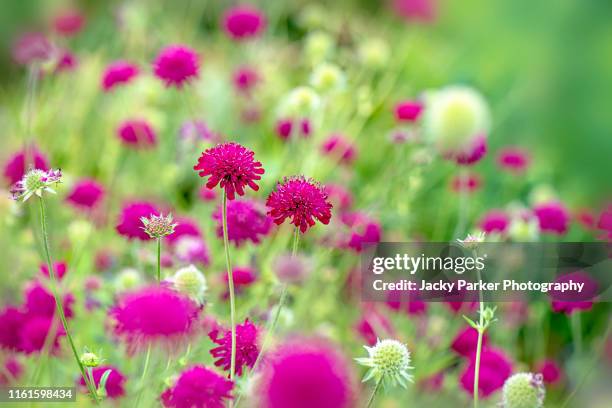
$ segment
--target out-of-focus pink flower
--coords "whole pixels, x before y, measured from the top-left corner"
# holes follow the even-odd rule
[[[77,34],[82,30],[85,25],[86,20],[84,15],[77,10],[65,10],[56,16],[53,20],[53,29],[59,34],[66,37],[71,37]]]
[[[347,164],[353,163],[356,158],[357,154],[356,148],[351,141],[348,140],[345,136],[336,133],[329,136],[323,143],[321,147],[323,154],[336,158],[342,163]]]
[[[200,310],[197,304],[178,293],[164,286],[151,286],[121,295],[114,306],[109,310],[109,315],[113,324],[113,331],[115,335],[126,343],[130,352],[141,350],[150,345],[157,345],[164,346],[169,350],[176,347],[176,343],[183,343],[195,333],[197,319]]]
[[[61,280],[62,280],[67,271],[67,266],[66,262],[62,261],[57,261],[59,262],[54,262],[53,267],[53,269],[56,279]],[[41,274],[47,278],[49,278],[49,270],[47,264],[41,264],[39,268]]]
[[[210,261],[210,257],[208,248],[202,238],[186,235],[180,238],[175,242],[174,247],[177,258],[182,262],[188,264],[201,264],[205,266],[209,265]]]
[[[597,224],[597,228],[602,231],[601,239],[606,240],[609,242],[612,242],[612,204],[609,204],[601,213],[598,220]]]
[[[503,387],[505,381],[512,373],[512,363],[502,350],[490,348],[492,349],[484,349],[481,354],[479,376],[479,395],[486,398],[496,391]],[[475,357],[474,354],[460,376],[460,382],[462,387],[468,394],[473,395],[474,387]]]
[[[460,355],[466,357],[470,357],[476,352],[477,346],[478,333],[477,330],[469,326],[459,331],[455,337],[451,344],[451,349]],[[482,342],[483,347],[487,345],[488,341],[488,336],[484,335]]]
[[[428,377],[419,382],[419,385],[425,390],[429,392],[438,392],[442,390],[444,382],[445,376],[443,371],[441,371]]]
[[[480,229],[488,234],[495,233],[504,234],[506,231],[510,223],[510,218],[507,213],[501,210],[491,210],[483,215],[479,223]]]
[[[2,363],[5,369],[0,371],[0,385],[5,386],[9,385],[16,381],[20,380],[22,374],[24,370],[22,365],[17,358],[10,356]]]
[[[227,204],[227,219],[228,239],[238,246],[248,241],[258,245],[261,241],[261,238],[266,236],[270,231],[272,227],[272,220],[266,213],[266,209],[264,205],[254,200],[243,199],[231,201]],[[222,211],[220,205],[213,214],[213,218],[217,224],[216,233],[219,238],[223,238]]]
[[[23,308],[27,316],[38,316],[52,318],[56,313],[56,304],[52,292],[44,286],[38,281],[32,281],[26,287],[24,295],[25,299]],[[72,309],[75,299],[73,294],[68,293],[63,296],[63,305],[65,317],[69,320],[73,315],[73,309]]]
[[[42,350],[50,333],[56,333],[51,345],[51,353],[57,353],[60,348],[60,338],[65,336],[65,332],[58,318],[34,315],[27,318],[22,327],[20,333],[20,342],[19,349],[27,354],[38,352]]]
[[[399,16],[407,21],[414,22],[412,21],[427,23],[433,22],[436,18],[437,14],[437,0],[392,0],[392,8]]]
[[[150,240],[151,238],[144,230],[141,218],[148,218],[152,215],[160,216],[161,215],[154,204],[147,202],[132,202],[124,204],[116,227],[117,232],[129,239],[138,239],[144,241]]]
[[[582,208],[575,211],[574,215],[574,219],[584,228],[588,230],[592,230],[595,229],[597,215],[591,210],[586,208]]]
[[[497,164],[502,170],[506,170],[515,173],[521,173],[525,171],[528,167],[530,163],[530,158],[528,153],[524,149],[517,147],[507,147],[501,150],[500,150],[497,156]]]
[[[4,167],[4,175],[9,184],[12,185],[20,181],[25,176],[26,163],[24,151],[18,151],[9,158]],[[47,171],[49,168],[47,158],[34,147],[32,147],[27,149],[28,161],[28,169],[32,167],[36,169]]]
[[[376,345],[377,339],[381,338],[388,337],[394,334],[394,331],[392,323],[383,313],[381,313],[372,307],[365,307],[361,316],[355,326],[357,332],[369,346]]]
[[[311,266],[307,259],[298,255],[294,256],[290,254],[282,254],[276,258],[273,268],[275,274],[281,282],[289,284],[295,284],[304,282],[311,272]]]
[[[44,34],[36,32],[30,32],[22,35],[12,44],[12,57],[17,64],[26,65],[36,62],[43,62],[49,60],[52,56],[54,51],[53,47]]]
[[[217,199],[217,195],[215,191],[213,190],[208,189],[206,186],[202,186],[199,191],[198,195],[201,200],[207,202],[215,201]]]
[[[558,383],[563,377],[563,373],[561,368],[555,361],[550,359],[546,359],[538,363],[535,368],[534,372],[542,374],[544,382],[552,385]]]
[[[283,183],[278,183],[275,191],[270,194],[267,200],[266,204],[269,209],[268,214],[273,218],[275,223],[279,225],[283,223],[287,218],[291,219],[291,223],[300,228],[301,233],[305,233],[307,229],[315,225],[315,219],[326,225],[330,223],[332,204],[327,201],[328,197],[319,184],[310,179],[307,179],[302,176],[295,176],[293,177],[284,179]]]
[[[469,193],[479,190],[482,185],[482,179],[478,174],[474,173],[467,174],[460,174],[454,177],[451,182],[451,188],[453,191],[458,193],[463,191]]]
[[[82,179],[75,184],[66,199],[68,203],[76,208],[85,209],[91,209],[96,207],[100,203],[104,196],[105,191],[102,185],[93,179]]]
[[[326,184],[324,187],[324,192],[328,195],[329,199],[335,208],[342,212],[348,211],[353,203],[353,198],[351,192],[343,186],[339,184]]]
[[[226,33],[231,39],[239,41],[246,40],[260,35],[266,27],[266,20],[262,11],[251,5],[241,5],[228,9],[224,14],[222,24]]]
[[[179,134],[182,139],[189,142],[194,143],[198,143],[202,141],[211,141],[218,140],[219,136],[209,128],[207,124],[201,120],[196,119],[190,120],[184,122],[179,130]]]
[[[193,219],[186,217],[177,217],[174,221],[176,225],[172,234],[166,236],[165,239],[169,244],[174,244],[181,238],[187,236],[201,238],[202,234],[197,221]]]
[[[107,365],[102,365],[92,369],[92,375],[96,387],[98,387],[103,374],[108,370],[111,370],[106,382],[105,390],[108,397],[112,399],[116,399],[125,395],[125,389],[124,389],[127,378],[120,370],[113,366]],[[79,381],[79,384],[83,392],[87,392],[86,384],[82,376]]]
[[[237,376],[241,376],[246,367],[252,368],[259,354],[259,328],[250,322],[247,318],[245,322],[236,326],[236,337],[235,372]],[[209,351],[215,360],[215,366],[220,367],[225,371],[229,371],[231,366],[232,340],[232,334],[231,330],[224,330],[221,333],[218,329],[210,332],[209,337],[218,347],[213,348]]]
[[[345,243],[346,247],[350,248],[357,252],[361,252],[365,246],[379,243],[382,237],[382,228],[380,223],[363,213],[359,212],[354,212],[350,213],[346,213],[341,216],[341,221],[351,229],[347,242]]]
[[[276,133],[281,139],[285,141],[291,138],[295,133],[295,135],[299,134],[301,137],[306,138],[310,136],[311,132],[311,124],[308,118],[304,118],[298,121],[290,118],[279,119],[276,123]]]
[[[118,86],[129,84],[132,80],[138,76],[140,71],[137,65],[122,60],[118,60],[108,65],[103,73],[101,81],[101,86],[104,91],[108,92]]]
[[[25,314],[18,308],[12,306],[8,306],[0,311],[0,348],[13,351],[20,351],[20,332],[27,318]]]
[[[533,210],[534,215],[538,218],[540,231],[557,235],[563,235],[567,232],[570,220],[569,212],[563,204],[559,202],[548,202],[537,205]]]
[[[470,148],[464,151],[456,152],[449,154],[448,157],[455,161],[458,165],[468,166],[473,165],[480,161],[487,153],[487,138],[483,135],[478,135],[473,141]]]
[[[249,267],[236,267],[232,269],[233,282],[235,287],[235,290],[238,295],[241,291],[250,286],[256,281],[257,275],[253,269]],[[226,271],[223,275],[223,279],[225,283],[229,283],[229,278]],[[229,292],[225,292],[223,296],[226,300],[229,296]]]
[[[156,133],[150,123],[142,119],[131,119],[123,122],[117,130],[117,136],[125,146],[132,148],[139,149],[139,148],[144,149],[151,148],[157,144],[157,138]]]
[[[418,292],[412,290],[410,294],[400,291],[388,291],[385,304],[389,308],[397,312],[405,312],[411,316],[417,316],[425,314],[428,308],[426,303],[421,299]]]
[[[329,344],[316,340],[295,339],[280,346],[271,356],[263,371],[257,394],[261,399],[259,406],[270,408],[347,408],[353,406],[354,400],[354,378],[350,365],[338,351]]]
[[[165,390],[160,397],[163,406],[167,408],[224,408],[227,400],[232,399],[231,392],[233,387],[233,383],[210,369],[203,366],[193,366],[182,372],[173,386]]]
[[[78,65],[78,61],[76,56],[70,51],[66,49],[60,51],[55,68],[56,73],[62,72],[66,72],[74,70]]]
[[[173,86],[180,89],[186,83],[198,77],[200,66],[198,54],[190,48],[183,45],[170,45],[160,51],[153,64],[153,68],[154,74],[168,86]]]
[[[107,250],[99,250],[95,256],[94,264],[97,271],[100,272],[106,271],[112,267],[115,261],[113,254]]]
[[[253,89],[261,80],[259,73],[253,68],[248,66],[242,66],[237,69],[233,74],[233,85],[237,92],[242,93],[249,94]]]
[[[401,122],[416,122],[420,117],[424,108],[424,106],[421,102],[413,100],[406,100],[397,103],[394,108],[394,112],[396,121]]]
[[[553,311],[569,315],[577,311],[590,310],[598,292],[598,283],[584,271],[578,271],[559,276],[555,280],[556,283],[566,283],[570,281],[584,284],[582,291],[567,290],[564,292],[557,290],[551,290],[549,294]]]

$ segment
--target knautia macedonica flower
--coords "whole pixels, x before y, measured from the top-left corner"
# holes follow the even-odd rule
[[[466,238],[462,240],[463,239],[456,239],[464,248],[472,250],[476,249],[481,243],[485,242],[486,236],[484,232],[481,231],[475,234],[468,234]]]
[[[247,186],[256,191],[260,188],[254,181],[260,180],[265,171],[262,167],[261,162],[254,160],[254,152],[237,143],[230,142],[218,145],[203,152],[194,168],[199,173],[200,177],[209,177],[205,187],[212,189],[218,185],[225,190],[228,200],[234,200],[236,193],[241,196],[245,193],[244,188]]]
[[[416,122],[421,116],[424,109],[424,104],[417,100],[404,100],[397,103],[394,108],[394,113],[396,121],[401,122]]]
[[[321,186],[316,182],[311,179],[307,179],[303,176],[294,176],[289,178],[285,178],[283,182],[277,184],[276,190],[271,193],[268,198],[266,204],[269,209],[268,214],[273,218],[275,223],[279,225],[283,223],[285,219],[290,218],[290,222],[300,229],[301,233],[305,233],[307,229],[315,225],[315,219],[326,225],[328,224],[332,216],[331,212],[332,204],[328,201],[328,197]]]
[[[4,176],[10,186],[20,181],[24,176],[26,172],[26,163],[36,169],[45,171],[49,170],[48,159],[35,147],[30,147],[23,151],[17,152],[11,156],[4,166]],[[26,161],[26,155],[27,153],[27,160]]]
[[[236,375],[241,376],[245,367],[252,368],[259,354],[259,334],[260,330],[252,323],[247,318],[244,323],[236,326]],[[218,328],[209,333],[210,339],[219,346],[210,350],[211,355],[216,359],[215,366],[222,367],[224,371],[229,371],[231,366],[231,351],[232,347],[231,330],[224,330],[221,334]]]
[[[362,381],[365,382],[373,378],[377,381],[381,381],[385,384],[393,386],[397,384],[405,388],[407,387],[407,382],[413,382],[413,378],[409,371],[414,368],[410,366],[411,359],[410,353],[405,345],[398,341],[391,339],[384,340],[378,340],[376,344],[372,347],[364,346],[368,352],[369,356],[365,358],[356,358],[356,361],[362,365],[370,368],[364,377]]]
[[[143,225],[142,229],[148,234],[150,238],[155,239],[159,239],[166,236],[171,235],[174,231],[177,224],[173,222],[173,218],[171,214],[164,216],[163,214],[157,215],[153,214],[148,217],[141,217],[140,219]]]
[[[111,399],[116,399],[122,397],[125,393],[124,385],[127,379],[123,373],[113,366],[107,365],[102,365],[95,367],[92,371],[92,376],[96,388],[100,387],[100,382],[104,374],[107,370],[111,370],[104,387],[107,397]],[[86,390],[84,378],[80,378],[79,384],[83,390]]]
[[[129,239],[137,239],[145,241],[152,238],[143,230],[141,218],[147,218],[160,213],[153,204],[148,202],[131,202],[124,205],[119,216],[119,220],[116,226],[117,232]]]
[[[227,400],[232,398],[231,393],[233,386],[232,382],[206,367],[197,365],[189,368],[182,372],[172,387],[168,388],[161,394],[160,398],[164,407],[171,408],[184,408],[188,407],[207,408],[224,408]]]
[[[86,367],[90,367],[91,368],[99,366],[101,362],[101,360],[95,353],[89,352],[85,352],[81,354],[80,359],[82,365]]]
[[[151,345],[161,345],[169,349],[186,340],[194,333],[200,308],[197,304],[185,296],[171,289],[161,286],[151,286],[121,295],[115,305],[110,309],[109,313],[112,323],[114,334],[126,343],[129,352],[133,352]]]
[[[59,14],[54,17],[52,22],[53,24],[53,28],[59,35],[67,37],[71,37],[75,35],[82,30],[85,25],[86,19],[84,15],[78,10],[75,9],[63,10],[60,14]]]
[[[84,209],[93,209],[103,199],[105,192],[103,186],[93,179],[82,179],[75,184],[66,198],[66,201],[75,208]]]
[[[241,5],[228,9],[224,14],[222,24],[227,35],[232,39],[238,41],[246,40],[260,35],[266,26],[266,20],[263,12],[251,5]]]
[[[119,60],[109,64],[102,75],[101,86],[104,92],[108,92],[120,85],[125,85],[131,82],[140,72],[138,66],[126,61]]]
[[[157,144],[157,136],[155,131],[151,124],[145,120],[141,119],[130,119],[122,122],[117,131],[117,136],[126,147],[137,149],[144,149],[151,148]]]
[[[12,186],[11,193],[14,200],[25,201],[34,195],[42,198],[43,191],[54,194],[56,193],[53,187],[61,181],[61,170],[53,170],[53,169],[46,171],[38,169],[32,169],[25,174],[23,178]]]
[[[507,378],[512,374],[512,363],[502,350],[489,347],[483,350],[480,359],[479,380],[478,387],[480,397],[487,397],[502,387]],[[472,395],[474,391],[475,371],[475,353],[470,356],[469,363],[465,367],[460,376],[459,380],[463,390]]]
[[[227,204],[227,217],[228,239],[238,247],[245,242],[250,241],[256,244],[260,243],[261,239],[270,232],[272,225],[272,221],[266,213],[265,205],[254,200],[243,199],[231,201]],[[216,233],[219,238],[223,238],[222,213],[221,207],[218,207],[212,217],[217,223]]]
[[[543,383],[543,379],[541,374],[523,373],[517,373],[507,379],[503,387],[503,391],[502,408],[539,408],[543,406],[545,395],[545,389]]]
[[[198,77],[199,73],[199,57],[195,51],[183,45],[170,45],[160,51],[153,64],[153,69],[155,76],[164,81],[167,86],[173,86],[177,88],[181,88],[186,83],[193,79]]]
[[[184,294],[200,303],[203,303],[207,287],[206,279],[202,272],[193,265],[189,265],[176,271],[176,272],[169,280],[177,291]]]

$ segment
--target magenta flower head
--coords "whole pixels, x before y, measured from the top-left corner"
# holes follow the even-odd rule
[[[340,211],[345,211],[349,210],[353,203],[353,197],[350,191],[345,187],[340,184],[326,184],[324,188],[325,193],[329,194],[329,198],[333,205]]]
[[[333,134],[325,141],[324,141],[321,147],[323,153],[337,159],[342,163],[347,164],[351,164],[356,159],[357,151],[354,145],[344,136],[340,134]]]
[[[34,316],[53,317],[56,310],[56,304],[52,293],[38,281],[32,281],[26,288],[24,296],[25,296],[24,309],[28,316]],[[71,318],[73,314],[72,306],[75,300],[74,296],[70,293],[63,296],[63,307],[66,318]]]
[[[72,71],[78,66],[78,60],[76,56],[70,50],[64,49],[59,51],[57,61],[54,72],[56,73]]]
[[[197,365],[187,369],[181,373],[174,385],[163,392],[160,398],[164,407],[171,408],[224,408],[227,400],[232,398],[231,393],[233,386],[232,382],[206,367]]]
[[[184,217],[179,217],[176,219],[176,223],[173,233],[165,237],[166,241],[171,244],[176,244],[181,238],[186,237],[202,238],[202,233],[198,225],[197,221],[190,218]]]
[[[21,329],[20,334],[20,342],[19,349],[27,354],[41,352],[50,333],[55,333],[55,337],[52,341],[51,346],[52,353],[57,353],[60,349],[60,338],[65,336],[65,332],[60,322],[52,317],[46,316],[39,316],[35,315],[28,318]]]
[[[490,348],[482,351],[480,363],[479,384],[479,395],[485,397],[502,388],[506,380],[512,373],[512,362],[501,350]],[[460,382],[463,389],[471,395],[473,394],[475,365],[475,354],[472,354],[469,362],[466,366],[460,377]]]
[[[310,121],[306,117],[298,121],[291,118],[284,118],[277,121],[275,130],[277,135],[279,136],[281,140],[285,141],[289,139],[294,135],[299,134],[301,137],[306,138],[310,136],[312,130]]]
[[[241,5],[228,9],[224,14],[222,23],[226,33],[231,39],[238,41],[246,40],[260,35],[266,26],[266,20],[263,12],[251,5]]]
[[[553,311],[569,315],[577,311],[583,311],[590,310],[598,293],[598,283],[585,272],[580,270],[567,274],[561,275],[555,279],[555,283],[566,283],[571,281],[581,283],[584,285],[581,292],[571,290],[562,292],[558,290],[551,290],[549,294]]]
[[[224,190],[229,200],[235,200],[235,193],[241,196],[245,194],[244,189],[247,185],[256,192],[259,188],[255,181],[260,180],[265,171],[262,167],[261,162],[254,160],[254,152],[239,144],[232,142],[218,144],[218,145],[203,152],[193,169],[199,172],[200,177],[209,177],[205,187],[212,189],[218,185]]]
[[[236,326],[236,373],[238,376],[242,375],[244,367],[252,368],[256,360],[259,353],[259,328],[246,319],[244,323]],[[229,372],[231,365],[231,353],[232,347],[231,334],[231,330],[225,330],[221,333],[218,327],[209,333],[210,339],[219,346],[210,350],[211,355],[215,358],[215,366],[220,367],[225,371]]]
[[[54,48],[45,35],[37,32],[30,32],[22,35],[12,44],[12,57],[15,62],[20,65],[27,65],[36,62],[44,62],[50,60],[54,52]]]
[[[186,83],[198,77],[200,66],[198,54],[192,49],[183,45],[170,45],[160,51],[153,64],[153,70],[155,75],[161,80],[165,82],[166,86],[173,86],[180,89]]]
[[[507,147],[499,151],[497,158],[497,163],[500,169],[508,171],[519,174],[526,170],[530,163],[530,159],[529,155],[525,150],[518,147]]]
[[[259,73],[255,69],[248,66],[244,66],[238,68],[233,75],[233,84],[236,91],[240,93],[249,94],[253,89],[261,80]]]
[[[465,174],[460,174],[454,177],[451,181],[451,190],[457,193],[462,192],[472,193],[476,191],[481,187],[483,183],[481,178],[478,174],[474,173],[469,173]]]
[[[138,239],[144,241],[151,240],[149,236],[142,228],[141,217],[149,218],[152,215],[160,215],[160,213],[154,205],[148,202],[132,202],[124,205],[121,211],[116,229],[118,233],[129,239]]]
[[[18,307],[8,306],[1,310],[0,311],[0,349],[15,351],[20,351],[20,331],[26,320],[24,312],[17,308]]]
[[[331,212],[332,204],[328,201],[328,197],[321,185],[311,179],[307,179],[302,176],[294,176],[289,178],[285,178],[283,182],[277,184],[276,190],[271,193],[268,198],[266,204],[269,209],[268,214],[273,218],[275,223],[279,225],[283,223],[287,217],[291,219],[291,223],[298,227],[302,233],[306,233],[307,229],[315,225],[315,219],[326,225],[328,224],[332,216]]]
[[[120,85],[124,85],[129,83],[136,77],[137,77],[140,71],[137,65],[124,61],[120,60],[111,63],[106,68],[102,76],[101,85],[102,89],[106,92],[108,92]]]
[[[549,359],[545,359],[537,364],[535,372],[541,373],[543,377],[543,381],[549,384],[555,384],[559,382],[563,377],[562,368],[558,365],[556,361]]]
[[[401,122],[415,122],[419,119],[424,108],[424,106],[422,102],[411,100],[407,100],[399,102],[395,105],[394,109],[394,113],[396,121]]]
[[[228,238],[238,247],[245,242],[250,241],[255,244],[260,243],[262,237],[266,236],[270,232],[272,225],[272,219],[266,214],[266,210],[264,205],[254,200],[243,199],[239,200],[230,201],[227,206]],[[217,223],[216,233],[219,238],[223,238],[222,211],[220,205],[213,214],[213,218]]]
[[[477,135],[473,140],[468,148],[447,154],[448,158],[455,161],[457,164],[466,166],[473,165],[480,161],[487,153],[487,140],[486,136],[482,135]]]
[[[379,243],[382,237],[382,228],[380,223],[363,213],[359,212],[351,212],[342,215],[341,219],[344,224],[350,228],[350,232],[344,245],[345,246],[357,252],[361,252],[366,246]]]
[[[93,179],[82,179],[75,184],[66,198],[67,202],[74,207],[80,209],[93,209],[100,203],[104,196],[105,191],[102,185]]]
[[[393,0],[392,5],[393,9],[399,16],[407,21],[413,21],[425,23],[429,23],[435,20],[437,13],[437,0]]]
[[[92,369],[92,375],[96,387],[98,387],[103,374],[108,370],[111,370],[106,382],[105,388],[107,397],[111,399],[116,399],[125,395],[125,385],[126,379],[125,375],[114,366],[106,365],[102,365]],[[87,392],[86,385],[84,380],[81,376],[79,383],[81,389],[85,392]]]
[[[538,219],[540,231],[558,235],[563,235],[567,232],[570,219],[570,214],[564,205],[559,202],[548,202],[537,205],[533,210],[534,214]]]
[[[62,261],[57,261],[59,262],[54,262],[53,266],[53,270],[56,278],[59,280],[63,279],[67,271],[67,266],[66,262]],[[48,279],[49,277],[49,270],[47,264],[43,262],[39,268],[40,273]]]
[[[53,21],[53,27],[56,32],[60,35],[66,37],[71,37],[75,35],[80,32],[85,25],[86,21],[84,15],[77,10],[66,10],[55,17]]]
[[[476,352],[477,348],[478,333],[476,329],[472,328],[471,326],[467,326],[456,335],[451,344],[451,349],[460,355],[466,357],[470,357]],[[485,335],[482,340],[483,347],[487,346],[488,340],[488,336]]]
[[[256,271],[246,265],[245,267],[237,267],[233,268],[232,275],[236,293],[237,294],[241,293],[245,289],[252,285],[257,279],[257,275]],[[223,279],[226,284],[229,282],[229,278],[227,272],[223,274]],[[229,298],[229,291],[227,291],[223,294],[223,298],[225,299]]]
[[[26,163],[24,151],[19,151],[11,156],[4,166],[4,175],[10,186],[20,181],[24,176],[26,172]],[[36,169],[45,171],[49,170],[49,165],[46,157],[35,148],[27,148],[28,160],[28,167],[33,167]]]
[[[329,344],[319,340],[301,339],[294,339],[280,346],[270,358],[263,370],[259,386],[261,402],[259,406],[267,408],[347,408],[353,406],[354,398],[354,377],[349,364],[339,352]]]
[[[152,286],[140,289],[136,291],[123,294],[109,311],[109,315],[112,320],[114,334],[126,343],[129,352],[134,352],[153,344],[164,346],[169,349],[186,340],[194,334],[199,313],[199,306],[188,298],[164,286]]]
[[[155,146],[157,142],[157,138],[156,133],[152,126],[147,121],[140,119],[131,119],[123,122],[117,130],[117,136],[125,146],[136,149],[140,148],[145,149]]]
[[[491,210],[483,215],[479,223],[480,229],[487,234],[493,233],[504,234],[507,230],[509,226],[510,222],[510,218],[508,214],[504,211],[500,210]]]

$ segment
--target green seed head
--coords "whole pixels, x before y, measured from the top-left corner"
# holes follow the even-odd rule
[[[99,357],[95,354],[90,352],[86,352],[81,355],[80,360],[84,367],[96,367],[100,365],[100,361]]]
[[[525,373],[518,373],[507,379],[503,388],[503,408],[542,408],[545,395],[545,390],[542,381],[542,376],[539,374]]]
[[[171,213],[167,216],[163,216],[163,214],[158,216],[153,215],[148,218],[142,217],[141,220],[144,226],[143,229],[151,238],[157,239],[172,234],[177,224],[173,223],[173,219]]]
[[[46,173],[44,171],[37,169],[33,169],[26,174],[24,182],[24,186],[27,191],[35,191],[39,189],[43,188],[47,185],[42,180]]]
[[[200,302],[203,302],[207,286],[206,280],[201,271],[197,269],[193,264],[189,266],[178,270],[171,279],[176,290]]]

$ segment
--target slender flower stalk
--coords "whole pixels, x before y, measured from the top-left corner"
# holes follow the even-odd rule
[[[368,402],[366,406],[366,408],[370,408],[372,405],[374,401],[376,395],[379,388],[382,383],[382,376],[376,383],[376,384],[368,400]]]
[[[161,281],[161,238],[157,238],[157,275],[156,273],[158,283],[162,282]]]
[[[223,190],[222,205],[222,223],[226,266],[228,277],[228,285],[230,301],[230,313],[231,335],[231,348],[230,371],[230,380],[234,381],[235,374],[236,352],[236,336],[235,313],[235,293],[229,248],[229,239],[227,223],[227,193],[225,189]],[[230,400],[230,406],[233,404]]]
[[[148,218],[144,217],[140,218],[143,225],[142,229],[152,238],[156,239],[157,255],[157,265],[156,272],[157,282],[161,283],[161,242],[162,238],[172,234],[177,224],[173,222],[172,214],[165,216],[162,214],[158,216],[152,215]]]

